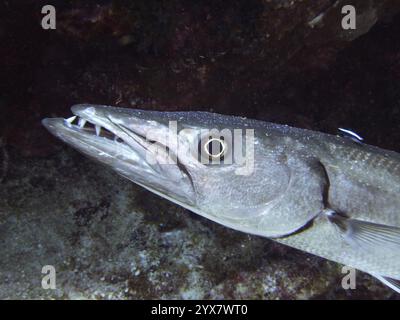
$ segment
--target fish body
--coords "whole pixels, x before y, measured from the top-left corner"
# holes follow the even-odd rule
[[[91,105],[77,105],[71,108],[74,116],[79,118],[78,124],[74,124],[75,118],[66,119],[56,118],[44,119],[43,124],[50,132],[83,153],[109,166],[128,179],[161,196],[196,213],[223,225],[247,233],[263,236],[309,253],[362,270],[375,276],[398,291],[396,280],[400,280],[400,158],[398,153],[360,143],[348,138],[250,119],[204,112],[160,112]],[[217,154],[208,148],[216,142],[220,143]],[[93,128],[84,127],[86,123],[91,123]]]

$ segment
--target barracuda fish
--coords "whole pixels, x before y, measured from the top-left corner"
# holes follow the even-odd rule
[[[347,138],[323,133],[237,117],[204,112],[160,112],[92,105],[76,105],[71,108],[74,116],[68,119],[58,118],[47,118],[41,122],[54,135],[81,152],[109,166],[126,178],[158,195],[211,220],[233,229],[251,234],[267,237],[281,243],[371,274],[396,291],[400,293],[400,154],[364,144]],[[204,131],[213,129],[222,130],[253,130],[253,141],[246,146],[253,146],[251,171],[244,173],[239,171],[249,163],[234,160],[229,162],[209,163],[199,160],[198,154],[192,151],[209,145],[201,138]],[[170,123],[176,121],[178,131],[172,132]],[[223,150],[237,147],[226,145],[222,138]],[[206,139],[217,140],[207,133]],[[224,151],[216,154],[222,159]],[[208,152],[210,156],[214,156],[213,150]]]

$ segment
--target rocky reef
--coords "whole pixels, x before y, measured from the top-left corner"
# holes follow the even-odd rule
[[[41,7],[49,2],[28,0],[23,2],[3,2],[0,12],[0,54],[2,66],[0,86],[0,250],[0,298],[113,299],[204,299],[400,299],[398,295],[368,275],[357,272],[357,290],[343,290],[341,286],[341,266],[268,240],[227,229],[172,204],[118,176],[110,170],[89,160],[50,136],[40,124],[42,118],[50,116],[68,116],[70,105],[83,102],[159,110],[203,110],[244,116],[332,133],[339,127],[349,127],[361,134],[369,144],[399,151],[400,133],[400,2],[388,0],[351,1],[357,12],[357,30],[343,30],[341,9],[348,1],[313,0],[263,0],[205,1],[196,4],[179,0],[163,1],[133,1],[113,0],[91,1],[51,1],[57,11],[57,26],[55,30],[42,30],[41,25]],[[56,290],[41,289],[43,265],[54,265],[57,271]]]

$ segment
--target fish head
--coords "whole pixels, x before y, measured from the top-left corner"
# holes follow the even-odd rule
[[[204,112],[163,112],[92,105],[74,105],[71,110],[74,115],[71,119],[55,118],[47,118],[42,121],[44,126],[54,135],[81,152],[111,167],[121,175],[155,193],[195,212],[219,222],[227,224],[225,220],[242,219],[245,210],[248,218],[262,214],[261,207],[283,193],[288,183],[288,175],[276,159],[277,153],[265,148],[263,140],[255,136],[253,128],[248,128],[246,122],[240,118]],[[256,157],[262,157],[262,161],[256,161]]]

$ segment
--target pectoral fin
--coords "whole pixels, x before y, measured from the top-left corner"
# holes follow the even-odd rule
[[[325,213],[331,223],[332,222],[339,229],[345,241],[351,246],[357,250],[360,250],[368,254],[372,255],[383,264],[388,263],[395,265],[400,262],[400,228],[353,219],[347,217],[330,210],[326,210]],[[370,273],[376,278],[389,287],[399,293],[400,293],[400,279],[395,279],[376,273]]]
[[[352,246],[372,254],[386,258],[400,258],[400,228],[353,219],[344,216],[329,210],[327,214],[330,221],[336,225],[341,232],[345,241]]]

